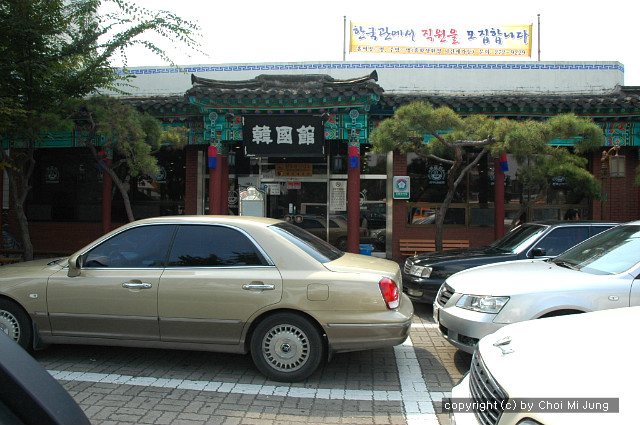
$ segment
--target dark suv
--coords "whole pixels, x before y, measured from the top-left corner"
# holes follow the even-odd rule
[[[441,285],[445,279],[456,272],[477,266],[493,263],[530,258],[554,257],[586,239],[618,224],[614,223],[583,221],[540,221],[520,225],[495,242],[488,246],[446,251],[424,253],[407,258],[402,268],[403,290],[413,301],[423,303],[432,303]]]

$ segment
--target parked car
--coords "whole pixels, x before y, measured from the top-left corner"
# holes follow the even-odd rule
[[[635,365],[640,344],[636,338],[629,338],[629,330],[640,324],[640,307],[629,307],[511,324],[481,339],[473,355],[470,370],[460,383],[452,389],[451,399],[446,401],[444,406],[450,413],[452,424],[494,425],[615,424],[626,425],[638,422],[638,409],[640,370]]]
[[[265,375],[275,380],[294,381],[306,378],[334,353],[392,346],[402,343],[409,334],[413,312],[411,301],[402,294],[400,270],[397,263],[379,258],[343,252],[294,225],[275,219],[234,216],[175,216],[142,220],[128,224],[102,237],[67,258],[26,262],[2,267],[0,271],[0,328],[25,348],[38,348],[49,343],[67,343],[189,349],[251,354],[256,367]]]
[[[0,320],[0,424],[43,425],[90,425],[90,421],[77,403],[61,385],[34,359],[23,349],[12,341],[2,330],[5,324],[2,316]]]
[[[446,278],[459,271],[482,265],[519,259],[534,258],[547,258],[555,256],[590,237],[616,225],[617,223],[581,221],[539,221],[520,225],[488,246],[425,253],[410,257],[405,260],[403,268],[403,288],[412,301],[423,303],[433,303],[437,292]]]
[[[365,227],[371,230],[380,229],[385,228],[386,224],[386,210],[387,206],[386,202],[366,201],[360,206],[361,218],[366,219],[366,227],[361,222],[361,227]]]
[[[306,230],[321,239],[327,240],[327,217],[319,215],[293,215],[284,218],[288,221]],[[329,236],[329,243],[343,251],[347,251],[347,219],[339,215],[331,215],[328,220]],[[361,227],[359,231],[360,235],[360,243],[364,244],[372,242],[368,230]]]
[[[471,354],[479,339],[508,324],[538,318],[640,305],[640,289],[637,279],[640,274],[640,220],[612,228],[587,240],[552,259],[520,260],[477,267],[454,274],[447,279],[440,290],[434,303],[433,313],[442,335],[454,346]]]
[[[380,229],[375,229],[370,231],[371,242],[377,251],[386,251],[386,231],[385,227]]]

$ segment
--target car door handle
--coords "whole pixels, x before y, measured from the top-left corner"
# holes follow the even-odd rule
[[[153,285],[149,283],[137,282],[126,282],[122,284],[123,287],[129,289],[150,289]]]
[[[245,290],[274,290],[276,285],[270,284],[256,283],[252,283],[250,284],[246,284],[241,287]]]

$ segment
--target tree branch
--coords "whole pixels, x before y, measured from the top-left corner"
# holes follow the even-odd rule
[[[463,168],[459,175],[454,184],[456,188],[467,173],[468,173],[470,169],[476,166],[480,160],[488,151],[488,149],[484,148],[476,157],[473,161]]]

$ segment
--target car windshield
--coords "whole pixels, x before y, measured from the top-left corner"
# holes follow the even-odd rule
[[[618,274],[628,270],[640,261],[640,225],[622,225],[599,234],[572,248],[552,260],[557,265],[595,274]]]
[[[500,251],[507,252],[518,253],[527,248],[537,237],[540,234],[546,230],[547,226],[535,224],[525,224],[517,227],[490,245],[491,247]]]
[[[328,243],[305,230],[289,223],[284,222],[274,225],[268,227],[276,232],[306,252],[318,261],[324,263],[332,261],[344,255],[344,253]]]

